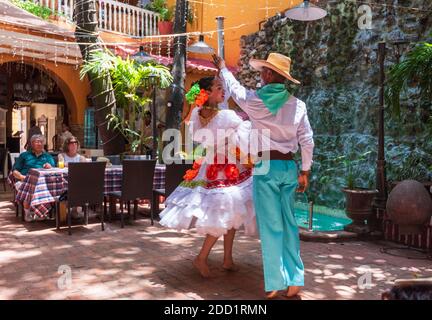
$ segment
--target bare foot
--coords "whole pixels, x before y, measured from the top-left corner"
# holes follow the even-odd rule
[[[233,263],[232,262],[230,263],[223,263],[222,268],[224,269],[222,270],[228,271],[232,271],[234,272],[239,271],[239,267]]]
[[[286,295],[288,297],[293,297],[299,294],[300,290],[300,287],[298,286],[291,286],[289,287],[288,287]]]
[[[205,278],[209,278],[210,276],[210,271],[208,266],[206,262],[202,260],[197,257],[198,258],[195,258],[193,262],[193,266],[200,272],[201,276]]]
[[[266,293],[266,298],[269,299],[273,299],[277,297],[278,295],[278,291],[276,290],[269,292]]]

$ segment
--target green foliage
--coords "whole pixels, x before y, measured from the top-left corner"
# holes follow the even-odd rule
[[[168,7],[167,2],[166,0],[153,0],[153,1],[145,6],[145,9],[158,13],[160,16],[161,21],[171,21],[173,20],[174,12],[174,7]]]
[[[30,0],[11,0],[11,1],[14,5],[19,7],[34,15],[46,20],[54,13],[50,8],[42,6]]]
[[[371,154],[371,151],[367,151],[361,154],[353,153],[336,157],[337,158],[328,159],[328,162],[330,162],[330,168],[326,171],[333,171],[334,166],[340,167],[341,163],[345,169],[346,184],[346,188],[350,189],[354,189],[362,187],[363,188],[366,186],[362,186],[358,183],[358,179],[361,175],[361,172],[365,169],[365,165],[367,165],[367,156]]]
[[[131,151],[142,153],[144,145],[151,137],[144,137],[144,123],[143,119],[139,128],[136,121],[143,118],[144,112],[149,109],[149,104],[152,100],[151,98],[152,86],[150,80],[151,76],[157,78],[157,87],[161,89],[166,89],[172,82],[172,77],[169,69],[152,61],[142,64],[130,59],[125,60],[120,57],[114,55],[109,51],[98,51],[91,54],[90,57],[83,66],[80,73],[82,79],[88,73],[96,74],[102,77],[108,75],[110,76],[112,81],[117,105],[117,109],[108,115],[108,127],[118,129],[128,141]]]
[[[402,93],[408,94],[409,89],[412,87],[417,87],[419,91],[419,96],[420,104],[424,103],[430,107],[431,107],[432,95],[432,43],[423,42],[417,45],[408,53],[405,59],[391,68],[387,83],[388,87],[386,91],[386,99],[393,112],[393,115],[400,117],[401,112],[400,105],[400,99]]]
[[[174,17],[175,7],[175,6],[168,7],[167,2],[166,0],[154,0],[150,3],[143,7],[147,10],[149,10],[160,14],[161,20],[162,21],[172,21]],[[189,24],[192,24],[196,18],[194,14],[192,8],[191,10],[190,5],[188,5],[187,13],[186,15],[186,19]]]

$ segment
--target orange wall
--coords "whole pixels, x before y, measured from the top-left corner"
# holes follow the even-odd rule
[[[201,31],[201,22],[203,32],[217,30],[216,16],[225,16],[225,59],[228,65],[236,66],[238,62],[240,54],[240,36],[246,35],[259,31],[259,22],[271,17],[279,12],[283,12],[287,9],[297,5],[303,0],[202,0],[193,0],[189,2],[197,17],[192,26],[188,24],[188,32]],[[213,32],[213,34],[205,36],[205,42],[217,50],[217,33]],[[174,5],[176,0],[168,0],[169,5]],[[200,13],[203,2],[203,14]],[[209,58],[202,55],[196,57]]]

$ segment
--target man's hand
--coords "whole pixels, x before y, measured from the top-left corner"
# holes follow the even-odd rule
[[[296,191],[301,193],[305,192],[309,184],[309,174],[307,173],[303,173],[303,172],[299,175],[298,180],[299,187]]]
[[[53,167],[49,164],[49,163],[45,163],[43,166],[44,169],[49,169]]]
[[[219,71],[224,68],[226,68],[226,66],[225,62],[222,58],[215,54],[212,55],[214,65],[217,67]]]

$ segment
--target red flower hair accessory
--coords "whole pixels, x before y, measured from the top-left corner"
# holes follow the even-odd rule
[[[195,100],[195,104],[199,107],[202,107],[208,100],[208,95],[206,91],[207,90],[201,89],[199,94]]]

